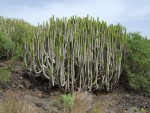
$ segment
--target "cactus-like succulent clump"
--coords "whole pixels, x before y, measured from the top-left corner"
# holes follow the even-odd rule
[[[104,88],[108,91],[112,90],[112,89],[118,82],[121,72],[121,66],[122,54],[124,46],[124,39],[126,36],[126,29],[119,25],[119,24],[115,26],[111,25],[108,26],[103,20],[101,23],[97,17],[97,20],[88,17],[82,18],[74,16],[69,19],[65,18],[60,19],[52,17],[49,21],[46,22],[41,25],[39,24],[36,30],[33,34],[33,38],[27,39],[24,48],[24,60],[26,67],[33,75],[37,76],[41,76],[49,80],[52,86],[57,85],[64,89],[66,91],[71,91],[83,89],[90,90],[93,88],[100,89]]]

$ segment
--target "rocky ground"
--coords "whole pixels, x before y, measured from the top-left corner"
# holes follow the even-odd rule
[[[22,70],[19,66],[19,62],[17,62],[11,72],[11,81],[7,83],[0,83],[0,106],[4,105],[4,100],[10,96],[14,95],[13,97],[17,98],[19,100],[27,100],[34,108],[35,113],[65,113],[64,108],[59,98],[62,93],[56,88],[49,88],[47,87],[47,83],[45,81],[41,82],[40,83],[38,79],[31,79],[31,78],[28,74],[24,74]],[[94,113],[92,109],[92,106],[96,105],[99,102],[102,110],[102,113],[150,113],[150,94],[145,92],[138,92],[128,91],[124,90],[121,86],[118,85],[115,90],[110,93],[102,93],[92,94],[91,109],[90,107],[87,111],[87,113]],[[0,64],[0,68],[6,66],[8,62],[1,61]]]

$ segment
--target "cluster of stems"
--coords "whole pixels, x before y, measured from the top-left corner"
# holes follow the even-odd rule
[[[120,77],[121,71],[121,66],[122,54],[124,46],[124,39],[126,36],[126,29],[119,25],[112,26],[114,25],[107,25],[105,21],[100,22],[98,17],[95,21],[95,19],[91,17],[80,18],[80,17],[73,16],[70,19],[64,18],[61,19],[52,17],[47,21],[41,25],[41,24],[38,25],[36,30],[33,32],[33,36],[30,40],[26,40],[24,47],[24,60],[26,68],[35,76],[40,76],[44,78],[49,80],[51,86],[57,85],[61,88],[66,91],[72,91],[84,89],[90,91],[94,88],[95,89],[105,89],[109,92],[118,82]]]

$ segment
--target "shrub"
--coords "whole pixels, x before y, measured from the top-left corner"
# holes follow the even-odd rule
[[[74,103],[73,100],[74,102],[74,97],[70,94],[64,94],[63,96],[62,94],[60,100],[62,101],[64,106],[66,109],[66,110],[70,111],[73,107]]]
[[[61,95],[61,101],[63,102],[64,108],[64,113],[87,113],[87,112],[91,107],[92,99],[93,99],[92,95],[91,95],[86,92],[76,92],[72,94],[67,94]]]
[[[140,33],[130,33],[128,38],[127,41],[127,48],[125,56],[125,60],[123,68],[124,71],[123,72],[127,73],[128,78],[129,82],[129,86],[134,89],[143,89],[149,91],[150,91],[150,59],[150,40],[147,39],[141,36]]]
[[[22,24],[20,23],[16,23],[15,25],[15,29],[13,33],[12,35],[11,33],[12,40],[15,44],[16,51],[16,55],[21,56],[22,54],[22,49],[24,45],[25,39],[30,39],[32,36],[31,30],[31,26],[30,26],[26,23],[27,24],[23,23]]]
[[[5,83],[10,81],[10,71],[8,71],[6,67],[2,67],[4,68],[0,68],[0,82]]]
[[[4,57],[8,58],[9,57],[13,55],[15,51],[14,48],[15,46],[11,39],[12,38],[7,37],[7,35],[3,34],[5,33],[0,32],[0,52],[1,50],[0,55],[0,59]]]
[[[110,92],[118,82],[120,76],[121,70],[122,51],[124,46],[124,41],[126,37],[126,29],[119,24],[114,26],[115,25],[107,25],[105,21],[100,22],[98,17],[96,21],[94,18],[88,16],[83,18],[74,16],[69,19],[65,18],[60,19],[52,17],[49,22],[45,22],[41,25],[37,26],[37,30],[33,30],[33,34],[34,34],[32,38],[25,41],[24,50],[23,49],[24,55],[24,61],[26,69],[30,71],[33,76],[42,76],[42,78],[48,79],[53,86],[58,85],[60,89],[64,90],[67,92],[75,91],[77,89],[86,89],[90,91],[93,89],[97,89],[99,90],[104,89]]]

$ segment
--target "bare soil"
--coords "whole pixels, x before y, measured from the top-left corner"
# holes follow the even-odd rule
[[[0,105],[3,104],[3,100],[5,99],[7,94],[9,93],[13,95],[17,95],[18,97],[16,98],[21,99],[25,99],[32,103],[36,110],[36,113],[63,113],[64,109],[61,102],[59,100],[60,94],[64,93],[60,91],[58,91],[60,90],[56,87],[51,88],[46,86],[48,86],[48,82],[43,80],[40,78],[35,79],[27,73],[25,73],[19,65],[20,65],[20,61],[16,62],[15,61],[14,67],[11,72],[11,81],[7,83],[0,83]],[[150,113],[150,94],[146,92],[143,92],[127,91],[122,87],[119,84],[113,91],[109,93],[101,92],[94,93],[92,94],[94,98],[91,104],[94,105],[98,102],[101,102],[103,111],[105,113]],[[0,68],[8,65],[9,63],[10,62],[4,61],[0,61]],[[88,113],[92,113],[92,108],[87,111]]]

